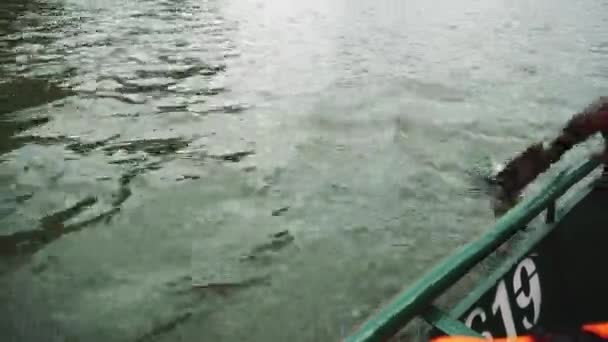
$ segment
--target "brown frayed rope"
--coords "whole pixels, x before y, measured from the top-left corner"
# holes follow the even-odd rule
[[[492,181],[499,189],[497,193],[497,202],[502,206],[511,206],[515,204],[523,189],[556,162],[569,150],[574,146],[586,140],[591,136],[600,131],[600,125],[603,115],[608,115],[608,97],[600,97],[582,111],[576,114],[570,119],[557,137],[545,148],[542,143],[535,143],[509,162],[506,167],[495,176]],[[501,211],[509,208],[501,208]]]

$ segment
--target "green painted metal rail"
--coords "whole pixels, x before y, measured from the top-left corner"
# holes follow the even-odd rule
[[[376,313],[359,327],[352,335],[346,338],[344,342],[366,342],[383,341],[393,336],[412,319],[428,307],[431,302],[467,273],[473,267],[480,262],[525,225],[550,206],[571,187],[592,172],[600,163],[595,160],[589,160],[570,172],[565,171],[561,173],[537,195],[524,200],[499,219],[493,228],[486,233],[480,238],[466,245],[454,255],[444,260]]]

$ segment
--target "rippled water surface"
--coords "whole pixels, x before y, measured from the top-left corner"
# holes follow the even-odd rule
[[[475,168],[486,158],[506,159],[531,142],[553,135],[568,117],[597,96],[608,94],[608,5],[607,1],[405,0],[309,0],[1,0],[0,5],[0,312],[0,335],[7,341],[336,341],[383,302],[453,250],[482,233],[494,222],[487,199],[475,189]]]

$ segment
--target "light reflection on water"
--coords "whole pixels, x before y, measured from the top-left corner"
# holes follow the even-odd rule
[[[0,333],[16,340],[158,341],[193,340],[225,341],[244,340],[334,340],[442,257],[487,229],[494,219],[474,175],[484,172],[484,159],[505,159],[532,141],[552,135],[570,114],[607,90],[604,2],[444,1],[307,1],[57,1],[11,0],[0,3],[0,244],[2,295]]]

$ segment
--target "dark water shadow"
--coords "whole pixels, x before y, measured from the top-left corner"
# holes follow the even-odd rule
[[[66,97],[72,95],[72,92],[61,88],[48,81],[36,79],[19,78],[8,82],[0,83],[0,155],[4,154],[24,145],[23,139],[14,139],[15,135],[32,128],[46,123],[50,121],[50,117],[26,118],[21,118],[15,115],[10,115],[14,112],[52,102]]]
[[[20,231],[12,234],[0,236],[0,257],[7,257],[28,256],[35,253],[49,244],[67,234],[74,233],[92,225],[106,220],[116,213],[117,209],[112,209],[102,213],[90,219],[77,223],[66,225],[65,222],[77,216],[96,203],[97,199],[94,197],[87,197],[70,207],[47,216],[40,219],[39,227],[35,229],[27,231]]]
[[[119,184],[118,190],[113,196],[112,207],[87,220],[70,224],[65,223],[89,209],[99,201],[93,196],[87,197],[70,207],[41,218],[37,228],[25,231],[21,231],[6,235],[0,235],[0,258],[5,258],[13,266],[8,269],[18,268],[26,263],[29,257],[65,235],[77,232],[100,223],[109,224],[112,218],[120,212],[122,205],[132,196],[131,182],[138,176],[151,171],[160,169],[166,160],[147,161],[143,162],[138,159],[132,159],[126,158],[123,163],[129,164],[118,180]],[[125,151],[130,154],[142,151],[150,155],[159,156],[173,155],[175,151],[188,145],[189,141],[181,139],[166,139],[140,140],[108,144],[114,137],[105,140],[93,143],[83,144],[66,138],[64,142],[71,142],[68,146],[75,152],[85,154],[97,149],[111,154],[119,150]],[[27,194],[18,200],[27,201],[33,194]],[[55,139],[52,143],[59,143]]]
[[[178,315],[165,322],[160,323],[149,331],[136,339],[135,342],[143,342],[154,341],[159,337],[163,335],[167,334],[176,329],[181,325],[185,323],[193,317],[193,313],[189,311]]]
[[[141,139],[122,142],[118,142],[102,149],[109,155],[110,155],[120,150],[123,150],[129,153],[134,153],[140,151],[146,152],[147,154],[159,156],[162,155],[172,154],[186,147],[191,142],[182,138],[169,138],[165,139]]]
[[[15,71],[17,54],[14,50],[24,44],[47,44],[56,39],[57,35],[43,34],[61,32],[62,27],[55,21],[45,22],[45,13],[55,13],[62,10],[59,4],[28,0],[2,0],[0,4],[0,75],[4,75],[0,80],[0,155],[4,154],[23,145],[23,141],[15,140],[14,135],[31,128],[48,122],[50,118],[24,118],[14,114],[18,111],[50,103],[65,98],[74,94],[71,90],[61,86],[62,81],[72,76],[71,72],[67,72],[45,77],[30,77]],[[22,34],[25,28],[34,28],[36,34]],[[25,16],[29,13],[42,14],[35,16]]]
[[[74,94],[71,90],[63,88],[54,81],[50,80],[20,77],[0,83],[0,115],[11,113],[16,111],[41,105],[53,102],[57,100],[65,98]]]

